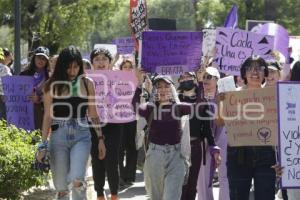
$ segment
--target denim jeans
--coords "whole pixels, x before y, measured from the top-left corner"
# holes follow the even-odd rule
[[[251,187],[252,177],[254,180],[254,192],[255,200],[275,200],[275,170],[270,167],[276,163],[275,152],[272,147],[228,147],[227,152],[227,159],[228,177],[230,192],[230,200],[245,200],[249,199],[249,192]]]
[[[300,198],[300,190],[298,189],[289,189],[287,190],[288,194],[288,200],[299,200]]]
[[[86,200],[86,185],[85,178],[87,163],[89,156],[91,145],[91,137],[90,132],[88,126],[87,119],[81,119],[80,122],[76,119],[72,119],[70,120],[53,120],[52,125],[57,126],[57,130],[52,130],[52,133],[50,137],[50,162],[54,185],[57,191],[57,192],[72,191],[72,200]],[[74,187],[73,184],[76,180],[81,182],[81,187]],[[70,195],[67,195],[60,199],[68,200]]]
[[[151,200],[180,200],[185,174],[187,173],[188,165],[185,164],[185,161],[180,152],[180,144],[172,145],[158,145],[150,143],[146,154],[146,158],[144,168],[146,190]]]

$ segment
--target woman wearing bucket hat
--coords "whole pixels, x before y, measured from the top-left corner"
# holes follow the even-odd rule
[[[209,146],[209,153],[214,159],[215,163],[220,164],[219,148],[215,144],[214,137],[213,137],[210,124],[212,122],[208,113],[209,109],[209,105],[207,104],[204,110],[200,110],[196,109],[194,115],[189,119],[190,129],[191,160],[191,165],[189,169],[189,174],[187,182],[183,187],[182,195],[180,200],[194,200],[197,192],[196,188],[201,162],[206,163],[206,155],[205,138],[208,142]],[[180,76],[179,81],[178,79],[179,85],[178,90],[179,94],[179,98],[181,102],[194,103],[203,103],[203,85],[201,81],[198,85],[197,83],[196,76],[194,72],[187,72]]]
[[[34,114],[35,128],[37,129],[41,129],[43,117],[43,110],[42,97],[43,93],[42,90],[46,81],[47,81],[49,77],[48,73],[49,63],[49,49],[45,47],[41,46],[36,49],[35,49],[29,65],[24,71],[20,73],[20,75],[31,76],[33,76],[34,80],[34,90],[30,96],[27,98],[34,103]]]

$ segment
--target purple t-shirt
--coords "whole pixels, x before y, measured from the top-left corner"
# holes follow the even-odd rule
[[[148,121],[151,114],[153,111],[153,117],[149,133],[149,138],[151,142],[155,144],[162,145],[168,144],[172,145],[180,143],[182,133],[181,122],[180,117],[187,115],[191,113],[191,104],[177,104],[173,103],[175,104],[159,106],[158,104],[148,104],[145,108],[139,107],[138,111],[139,115],[143,117]],[[173,110],[173,116],[172,113],[172,108]]]

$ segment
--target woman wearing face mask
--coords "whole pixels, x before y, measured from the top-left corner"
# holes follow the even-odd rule
[[[208,103],[205,107],[205,109],[199,112],[196,105],[196,108],[194,115],[189,119],[190,129],[191,158],[191,166],[189,170],[189,175],[188,179],[187,184],[183,186],[181,200],[194,200],[196,196],[197,191],[196,189],[198,176],[202,160],[205,165],[206,160],[206,156],[205,143],[204,139],[206,138],[208,142],[210,155],[214,158],[215,163],[218,165],[220,164],[219,148],[215,144],[215,143],[210,124],[212,122],[208,113],[209,109]],[[196,79],[196,75],[191,72],[181,75],[178,81],[179,85],[178,92],[179,90],[179,98],[181,102],[194,103],[203,102],[201,96],[203,96],[203,87],[201,82],[198,86]],[[201,119],[200,117],[205,118]]]
[[[276,180],[275,171],[271,168],[276,162],[274,146],[265,146],[261,147],[255,146],[234,147],[228,146],[227,153],[227,160],[228,176],[230,192],[230,199],[233,200],[249,199],[249,194],[253,178],[254,180],[254,195],[256,200],[274,200],[275,196],[275,178]],[[239,89],[241,90],[249,90],[262,88],[262,84],[265,78],[268,77],[268,69],[266,61],[258,56],[252,56],[245,60],[241,67],[241,76],[244,80],[245,86]]]
[[[92,148],[91,148],[92,166],[94,183],[94,187],[97,193],[97,200],[104,200],[106,199],[104,191],[105,177],[107,175],[108,182],[111,193],[111,200],[117,200],[118,191],[119,185],[119,172],[118,168],[119,164],[119,152],[121,140],[121,132],[122,124],[114,123],[107,123],[102,125],[102,131],[105,138],[104,142],[106,147],[106,156],[104,160],[100,160],[98,157],[98,138],[93,129],[91,129],[92,135]],[[108,50],[100,48],[101,49],[96,49],[91,52],[90,57],[91,62],[95,70],[111,70],[112,68],[111,64],[112,60],[112,56]]]
[[[48,80],[49,76],[48,72],[49,64],[49,49],[45,47],[41,46],[36,49],[35,48],[34,54],[28,67],[24,71],[20,73],[20,75],[31,76],[33,76],[34,80],[34,90],[32,94],[27,98],[34,103],[34,114],[35,128],[37,129],[41,129],[42,125],[43,115],[43,110],[42,97],[43,93],[42,90],[46,81]]]

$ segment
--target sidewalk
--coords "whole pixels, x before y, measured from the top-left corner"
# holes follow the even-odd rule
[[[149,200],[149,199],[146,194],[144,181],[143,178],[143,174],[141,171],[137,170],[136,178],[136,182],[131,186],[123,190],[119,191],[119,199],[122,200]],[[46,187],[40,188],[33,191],[31,193],[24,196],[23,200],[54,200],[55,196],[55,191],[54,193],[53,184],[52,186],[51,184],[50,189]],[[87,189],[88,200],[96,200],[96,193],[94,190],[94,184],[92,178],[93,177],[88,177],[88,191]],[[218,200],[219,191],[219,187],[214,187],[213,190],[215,200]],[[107,181],[106,180],[105,187],[105,191],[107,196],[110,197],[110,192],[109,190]],[[253,192],[250,192],[250,200],[254,200],[254,197]],[[276,200],[281,200],[277,198],[276,198]],[[197,200],[197,196],[196,199]]]

